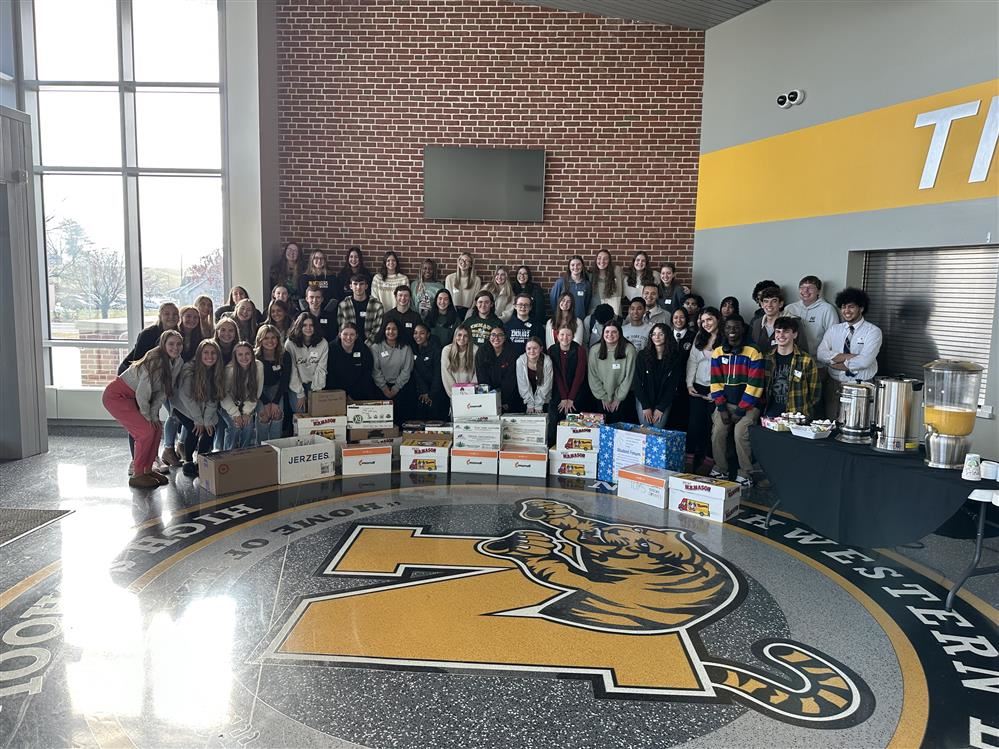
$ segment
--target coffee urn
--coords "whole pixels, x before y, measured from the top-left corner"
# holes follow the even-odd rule
[[[901,377],[875,377],[875,400],[873,433],[874,437],[873,449],[885,452],[914,452],[918,450],[920,438],[923,430],[922,415],[919,411],[923,385],[920,380]]]
[[[839,413],[836,420],[839,433],[836,437],[837,441],[856,444],[871,444],[871,413],[875,389],[872,384],[863,382],[844,383],[841,388]]]
[[[962,469],[969,446],[967,438],[974,429],[983,369],[980,365],[965,361],[939,359],[924,365],[924,411],[926,451],[926,463],[931,468]]]

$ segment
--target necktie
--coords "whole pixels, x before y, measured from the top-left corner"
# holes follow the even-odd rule
[[[843,349],[843,353],[851,353],[851,346],[852,336],[854,332],[854,326],[849,324],[848,329],[848,334],[845,339]]]

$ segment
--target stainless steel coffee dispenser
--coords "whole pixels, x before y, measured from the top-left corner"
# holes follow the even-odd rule
[[[873,425],[874,449],[886,452],[917,452],[922,431],[922,381],[904,377],[877,377],[875,381],[875,401]]]
[[[839,433],[835,438],[839,441],[856,444],[871,444],[871,416],[875,387],[869,383],[859,383],[846,383],[842,385],[840,396],[840,406],[837,422]]]

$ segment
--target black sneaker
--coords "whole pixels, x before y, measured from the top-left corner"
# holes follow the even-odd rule
[[[194,462],[186,462],[183,466],[182,471],[185,476],[193,477],[197,477],[199,475],[198,464]]]

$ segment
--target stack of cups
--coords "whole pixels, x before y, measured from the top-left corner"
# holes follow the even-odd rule
[[[982,479],[993,481],[999,481],[999,462],[985,460],[981,462],[980,470]]]
[[[980,481],[982,478],[981,463],[981,455],[970,453],[966,455],[962,475],[962,479],[970,481]]]

